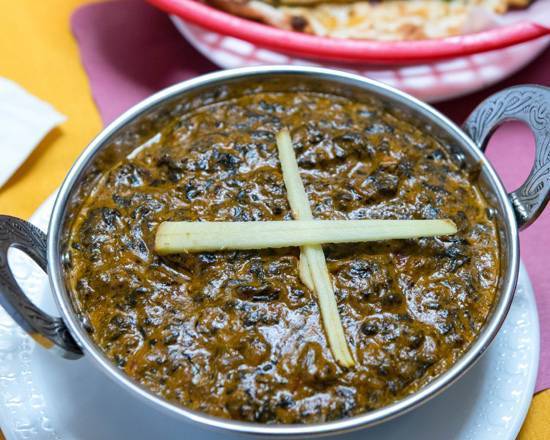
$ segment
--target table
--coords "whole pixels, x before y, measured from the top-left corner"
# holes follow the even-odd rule
[[[0,41],[0,74],[17,82],[35,95],[49,102],[59,111],[68,117],[67,121],[49,134],[26,162],[0,191],[0,213],[28,218],[47,196],[58,187],[76,157],[101,128],[101,122],[91,96],[87,79],[80,62],[78,49],[69,29],[69,18],[74,8],[90,0],[50,0],[46,1],[28,0],[0,0],[0,27],[2,34]],[[518,438],[522,440],[541,440],[550,438],[550,389],[536,395],[523,428]]]

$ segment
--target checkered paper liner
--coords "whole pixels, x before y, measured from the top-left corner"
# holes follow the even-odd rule
[[[231,68],[266,65],[294,65],[327,67],[365,76],[382,82],[402,90],[428,102],[436,102],[464,95],[489,86],[511,75],[526,65],[544,50],[550,42],[550,37],[546,37],[523,44],[488,52],[453,59],[406,66],[379,66],[363,63],[353,64],[308,60],[265,49],[248,42],[214,32],[184,21],[178,17],[170,16],[176,27],[197,50],[214,63],[223,68]]]

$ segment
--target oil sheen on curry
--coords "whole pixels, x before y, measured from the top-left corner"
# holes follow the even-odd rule
[[[221,417],[265,423],[314,423],[349,417],[391,404],[422,387],[447,369],[460,357],[482,328],[495,298],[499,269],[497,227],[476,184],[476,174],[468,171],[447,145],[376,105],[324,94],[298,92],[276,93],[263,92],[209,105],[168,119],[161,132],[137,138],[133,153],[103,173],[90,190],[71,226],[69,277],[74,301],[94,340],[121,370],[160,396],[188,408]],[[243,221],[292,220],[274,135],[288,126],[315,219],[453,219],[459,232],[453,236],[323,246],[348,344],[356,364],[349,370],[338,365],[328,347],[315,294],[300,281],[298,270],[299,248],[179,254],[161,257],[154,252],[155,231],[162,221]]]

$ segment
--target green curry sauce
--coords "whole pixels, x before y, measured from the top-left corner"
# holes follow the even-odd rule
[[[74,301],[89,325],[90,336],[123,371],[160,396],[194,410],[228,418],[267,423],[312,423],[347,417],[385,406],[415,391],[449,368],[464,352],[483,326],[495,297],[499,268],[497,228],[473,178],[451,155],[446,145],[378,107],[336,96],[308,93],[260,93],[210,105],[174,118],[143,148],[105,172],[81,207],[72,226],[68,272]],[[357,366],[345,370],[334,361],[326,340],[315,295],[299,281],[297,248],[251,251],[227,251],[159,257],[153,250],[155,231],[161,221],[254,221],[291,219],[274,136],[283,126],[289,127],[314,217],[321,219],[417,219],[450,218],[458,225],[459,233],[448,237],[324,246],[347,339]],[[150,139],[138,139],[137,147]]]

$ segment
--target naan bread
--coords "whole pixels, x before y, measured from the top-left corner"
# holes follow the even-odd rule
[[[469,18],[480,8],[499,14],[505,13],[510,7],[526,7],[530,0],[388,0],[379,2],[369,1],[350,2],[335,0],[324,2],[317,0],[281,0],[276,2],[264,0],[208,0],[211,4],[235,14],[261,21],[279,28],[304,32],[322,36],[359,39],[390,40],[412,40],[444,37],[463,34],[468,27]]]

